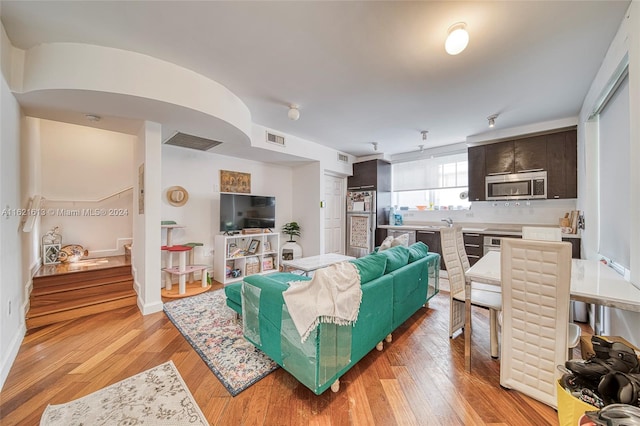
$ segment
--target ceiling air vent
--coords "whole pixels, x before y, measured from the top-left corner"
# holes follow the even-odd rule
[[[203,151],[207,151],[212,148],[222,143],[222,142],[217,141],[204,138],[183,133],[176,132],[172,137],[165,141],[165,144],[198,150]]]
[[[285,146],[285,139],[283,136],[277,135],[268,131],[266,133],[266,138],[267,142],[275,144],[282,146]]]
[[[348,156],[344,154],[338,153],[338,161],[348,163]]]

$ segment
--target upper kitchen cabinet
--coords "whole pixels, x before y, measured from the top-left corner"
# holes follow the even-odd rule
[[[486,200],[485,187],[485,176],[538,171],[547,170],[547,199],[577,198],[577,134],[576,129],[560,131],[553,133],[482,145],[468,148],[469,186],[469,201],[482,201]]]
[[[539,136],[515,140],[514,143],[515,173],[531,172],[547,170],[547,135]]]
[[[508,141],[486,145],[485,146],[485,171],[487,176],[514,173],[515,160],[514,143],[513,141]]]
[[[383,160],[375,159],[362,162],[353,163],[353,176],[348,177],[347,186],[349,190],[375,190],[385,192],[391,191],[391,164]]]
[[[548,135],[546,140],[547,148],[547,160],[548,164],[547,173],[547,198],[552,199],[573,198],[577,198],[577,130],[567,131]]]
[[[486,174],[485,169],[485,146],[474,146],[468,148],[468,193],[470,201],[485,201],[485,178]]]

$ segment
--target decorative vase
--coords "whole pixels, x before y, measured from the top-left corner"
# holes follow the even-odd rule
[[[302,257],[302,249],[300,245],[294,241],[288,241],[282,245],[281,250],[281,260],[290,260],[297,259]]]

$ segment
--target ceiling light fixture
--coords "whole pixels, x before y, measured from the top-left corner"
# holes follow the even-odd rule
[[[499,114],[493,114],[495,115],[491,115],[488,117],[487,118],[489,124],[489,128],[493,128],[495,125],[495,120],[497,119],[498,115]]]
[[[448,30],[448,35],[445,44],[445,49],[448,54],[452,55],[456,55],[460,53],[467,47],[469,40],[469,35],[466,29],[466,24],[463,22],[458,22],[450,27]]]
[[[425,130],[423,130],[422,132],[421,130],[422,140],[425,141],[427,140],[427,136],[429,132]]]
[[[299,119],[300,115],[299,106],[294,104],[290,104],[290,108],[288,111],[288,118],[293,121],[297,121]]]
[[[372,142],[373,147],[374,151],[377,151],[378,149],[378,142]]]
[[[93,114],[85,114],[85,118],[90,121],[93,122],[99,122],[101,119],[101,117],[97,115]]]

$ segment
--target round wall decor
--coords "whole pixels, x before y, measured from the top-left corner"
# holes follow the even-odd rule
[[[171,186],[167,191],[167,199],[170,204],[174,206],[179,207],[185,205],[188,200],[189,196],[187,190],[180,186]]]

